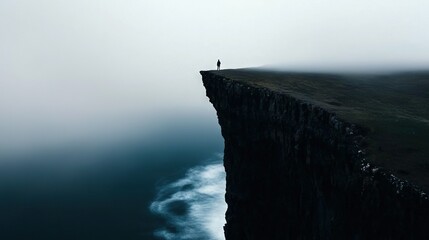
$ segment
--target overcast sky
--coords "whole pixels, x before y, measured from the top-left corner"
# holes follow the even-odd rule
[[[330,66],[365,65],[416,67],[426,66],[429,61],[429,1],[419,0],[406,1],[388,0],[334,0],[328,1],[296,0],[290,1],[262,0],[90,0],[1,0],[0,8],[0,143],[20,142],[43,133],[48,129],[50,133],[62,129],[58,135],[67,135],[65,128],[75,135],[99,125],[100,118],[112,119],[118,116],[127,118],[133,114],[143,113],[150,115],[160,109],[205,109],[207,105],[197,70],[214,68],[217,58],[221,59],[224,67],[231,68],[268,65],[275,65],[290,68]]]

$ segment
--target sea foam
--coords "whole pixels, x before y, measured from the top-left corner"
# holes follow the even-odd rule
[[[185,177],[178,180],[165,186],[160,189],[155,200],[150,206],[150,210],[155,214],[162,216],[166,221],[166,226],[156,230],[154,234],[162,239],[168,240],[172,239],[179,240],[197,239],[218,240],[224,239],[223,227],[225,223],[225,213],[227,206],[224,200],[226,182],[225,181],[225,172],[221,160],[211,164],[195,167],[191,169],[186,173]],[[218,156],[220,160],[222,156]]]

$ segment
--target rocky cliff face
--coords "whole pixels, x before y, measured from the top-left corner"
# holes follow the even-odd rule
[[[365,129],[341,120],[333,113],[295,98],[263,88],[254,87],[210,72],[201,72],[208,97],[217,111],[219,121],[225,141],[224,165],[227,173],[226,200],[228,207],[226,215],[227,224],[224,229],[227,240],[273,239],[429,239],[429,202],[427,196],[412,185],[398,179],[385,170],[369,164],[366,160]]]

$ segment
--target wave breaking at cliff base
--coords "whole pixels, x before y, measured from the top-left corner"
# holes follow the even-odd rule
[[[200,239],[219,240],[224,239],[223,227],[225,223],[225,212],[227,207],[224,199],[226,182],[224,168],[221,162],[217,162],[202,166],[194,167],[187,172],[185,177],[163,187],[159,191],[155,201],[149,206],[152,212],[163,217],[168,222],[166,226],[155,231],[155,235],[163,239],[168,240],[173,239],[177,240]]]

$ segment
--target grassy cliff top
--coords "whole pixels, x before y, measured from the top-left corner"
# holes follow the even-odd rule
[[[369,130],[367,137],[369,161],[378,166],[383,167],[391,171],[396,175],[419,186],[428,193],[429,187],[429,72],[407,72],[387,74],[338,74],[286,72],[252,69],[239,69],[233,70],[212,71],[212,73],[223,76],[229,79],[253,86],[266,88],[278,92],[287,94],[302,100],[322,107],[337,114],[340,118],[363,127]]]

